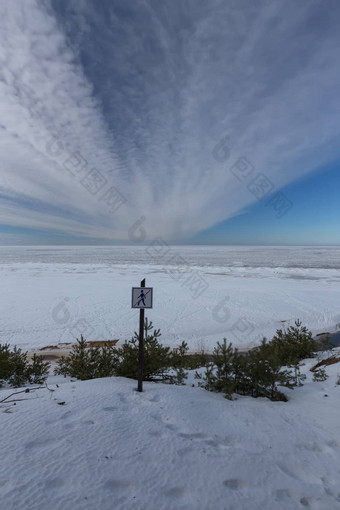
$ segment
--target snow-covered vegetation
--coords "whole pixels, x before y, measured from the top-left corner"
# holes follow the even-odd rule
[[[89,348],[82,337],[68,356],[60,359],[46,385],[29,387],[15,391],[3,388],[0,395],[2,463],[0,469],[0,488],[4,508],[83,510],[130,509],[231,509],[238,510],[296,508],[338,510],[340,502],[340,491],[338,486],[340,443],[339,371],[340,349],[319,352],[317,356],[301,360],[315,345],[310,332],[298,322],[286,330],[278,330],[274,338],[247,354],[239,355],[226,341],[218,345],[203,369],[187,370],[189,364],[201,359],[188,356],[184,345],[178,351],[163,347],[159,342],[160,332],[146,321],[146,363],[145,380],[178,383],[173,385],[145,381],[143,394],[136,391],[138,356],[136,337],[119,349],[113,347]],[[104,378],[106,369],[113,377]]]
[[[313,382],[310,368],[316,364],[316,358],[306,360],[301,371],[307,376],[304,385],[293,390],[287,389],[288,402],[271,402],[267,399],[241,396],[232,401],[198,387],[192,370],[185,387],[146,382],[143,393],[136,392],[136,380],[117,377],[82,381],[56,376],[49,376],[48,387],[11,397],[0,404],[2,461],[0,468],[1,505],[5,510],[23,509],[104,510],[108,509],[175,510],[179,509],[278,510],[285,509],[338,510],[340,503],[339,475],[340,435],[339,387],[336,383],[340,364],[325,366],[328,377],[324,382]],[[4,389],[0,392],[2,400],[14,390]],[[328,357],[330,353],[322,353],[320,357]]]

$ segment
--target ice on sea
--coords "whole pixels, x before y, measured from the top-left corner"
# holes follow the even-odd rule
[[[217,342],[225,337],[239,347],[247,348],[260,342],[263,336],[271,337],[277,328],[291,324],[298,318],[315,333],[335,329],[340,320],[339,292],[340,274],[340,248],[264,247],[233,247],[161,246],[152,244],[148,246],[110,247],[0,247],[1,294],[0,343],[8,342],[27,349],[65,342],[72,342],[82,334],[89,340],[129,339],[138,326],[138,312],[131,310],[131,286],[137,286],[142,278],[146,278],[147,285],[154,287],[154,308],[146,314],[161,331],[163,344],[174,345],[186,340],[191,350],[204,349],[211,350]]]

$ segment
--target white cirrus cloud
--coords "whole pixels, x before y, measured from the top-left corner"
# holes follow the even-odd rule
[[[339,98],[340,70],[338,64],[340,37],[337,24],[340,12],[340,4],[334,0],[301,2],[277,0],[273,2],[231,1],[138,2],[52,1],[19,0],[0,4],[0,110],[0,146],[2,157],[0,185],[0,222],[5,225],[49,229],[75,236],[87,236],[102,239],[127,239],[129,226],[144,214],[148,237],[159,235],[170,240],[184,240],[198,232],[237,214],[256,200],[244,183],[237,181],[228,168],[240,156],[246,156],[258,172],[265,174],[277,189],[338,158],[340,121]],[[217,162],[212,155],[213,148],[226,135],[230,136],[231,157],[227,163]],[[103,187],[92,195],[80,181],[93,168],[100,172]],[[112,186],[118,189],[126,202],[114,213],[101,197]],[[65,167],[65,161],[72,152],[80,155],[87,168],[74,177]],[[58,140],[54,156],[49,148],[53,139]]]

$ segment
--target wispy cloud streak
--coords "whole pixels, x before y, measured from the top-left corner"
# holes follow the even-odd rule
[[[0,46],[0,147],[2,158],[0,185],[0,222],[7,225],[54,229],[71,235],[126,240],[129,226],[141,215],[146,215],[148,235],[173,240],[185,240],[196,233],[240,212],[255,200],[224,166],[214,160],[211,149],[228,133],[236,156],[245,155],[258,170],[266,174],[278,188],[339,157],[339,91],[340,73],[338,62],[340,43],[338,24],[340,5],[334,0],[301,2],[277,0],[273,2],[229,1],[140,2],[50,1],[21,0],[0,5],[0,28],[2,35]],[[114,214],[65,169],[66,154],[78,152],[87,162],[86,172],[95,167],[107,182],[121,192],[126,201]],[[53,158],[45,148],[53,136],[57,136],[63,146],[63,156]]]

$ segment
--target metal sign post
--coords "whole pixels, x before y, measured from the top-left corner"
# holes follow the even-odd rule
[[[144,347],[144,308],[152,308],[153,302],[153,288],[145,288],[145,278],[141,282],[140,287],[132,287],[132,308],[140,308],[139,333],[139,349],[138,372],[138,391],[141,392],[143,391],[143,369]]]
[[[141,392],[143,391],[143,372],[144,350],[144,308],[140,309],[139,332],[139,349],[138,372],[138,391]],[[145,280],[144,278],[141,282],[141,288],[145,288]]]

